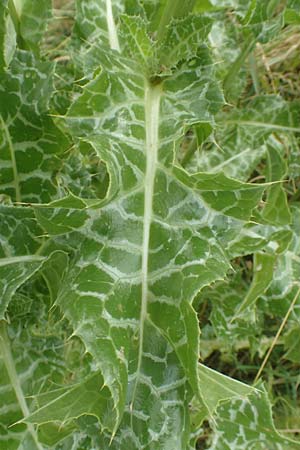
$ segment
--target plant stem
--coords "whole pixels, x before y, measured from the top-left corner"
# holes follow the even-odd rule
[[[189,14],[193,10],[196,0],[168,0],[163,11],[158,28],[157,33],[157,41],[160,42],[163,40],[166,30],[169,24],[173,18],[178,18],[183,17]]]

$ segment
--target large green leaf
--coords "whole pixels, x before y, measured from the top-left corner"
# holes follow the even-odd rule
[[[37,219],[50,234],[63,234],[56,242],[65,242],[76,254],[71,270],[67,273],[56,303],[70,322],[76,335],[80,337],[94,360],[112,394],[116,426],[122,422],[112,442],[112,448],[180,448],[185,449],[189,442],[188,403],[190,395],[187,379],[195,395],[201,400],[197,366],[199,333],[196,315],[191,306],[194,297],[201,287],[225,276],[230,265],[225,249],[243,227],[261,196],[263,187],[235,181],[220,174],[213,175],[202,173],[190,175],[174,165],[174,146],[181,138],[187,126],[200,122],[210,122],[222,102],[222,97],[213,78],[213,71],[206,48],[200,47],[199,53],[181,63],[172,76],[147,80],[145,73],[137,69],[140,63],[135,53],[134,62],[121,54],[102,55],[103,69],[83,90],[82,94],[71,107],[65,120],[73,136],[89,143],[106,163],[110,174],[110,184],[108,194],[100,209],[77,210],[73,208],[37,208]],[[136,41],[145,37],[136,32],[135,24],[127,20],[126,28],[134,25],[132,32]],[[186,56],[184,47],[175,57],[180,61]],[[103,447],[108,446],[111,437],[103,435]],[[198,33],[202,44],[205,31]],[[141,44],[141,58],[146,55]],[[63,236],[73,228],[75,232]]]

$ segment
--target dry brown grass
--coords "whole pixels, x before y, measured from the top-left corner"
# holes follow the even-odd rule
[[[300,97],[300,26],[288,26],[278,37],[267,44],[263,45],[257,45],[255,53],[259,75],[262,85],[271,93],[279,93],[285,98],[291,100]]]

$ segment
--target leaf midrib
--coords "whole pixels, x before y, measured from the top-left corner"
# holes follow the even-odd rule
[[[144,194],[144,202],[142,256],[141,293],[141,303],[139,329],[139,344],[135,385],[133,391],[131,408],[132,407],[141,370],[144,338],[144,328],[147,315],[148,288],[149,274],[148,268],[150,239],[150,231],[153,214],[153,200],[155,176],[157,168],[157,160],[159,144],[159,116],[161,93],[161,87],[149,85],[147,81],[145,84],[145,120],[146,142],[146,168]]]
[[[113,15],[112,6],[111,0],[106,0],[106,16],[108,31],[110,48],[119,52],[120,48],[118,38],[116,27]]]

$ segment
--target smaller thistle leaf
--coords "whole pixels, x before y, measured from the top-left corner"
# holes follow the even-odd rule
[[[257,392],[257,390],[253,387],[227,376],[207,367],[203,364],[199,364],[199,372],[200,382],[205,386],[214,385],[209,389],[205,388],[204,399],[209,408],[212,417],[216,408],[220,402],[230,400],[235,397],[245,397],[249,395]]]
[[[55,263],[66,255],[60,251],[52,254],[53,261],[45,264],[40,273],[26,283],[11,300],[7,314],[10,323],[7,327],[7,333],[2,329],[3,321],[1,322],[0,357],[0,371],[3,376],[0,382],[0,388],[1,404],[5,404],[7,408],[1,408],[0,419],[3,426],[1,436],[4,443],[9,442],[17,448],[22,445],[28,445],[29,449],[40,450],[44,449],[42,442],[48,445],[54,441],[58,443],[70,433],[75,436],[80,432],[76,420],[59,428],[54,424],[44,425],[41,429],[29,423],[25,424],[23,419],[31,414],[37,407],[35,397],[50,392],[60,386],[62,390],[87,379],[94,372],[91,357],[85,353],[84,345],[76,338],[70,338],[72,332],[66,320],[62,317],[58,308],[54,308],[52,299],[43,278],[43,272],[54,269]],[[33,440],[35,444],[30,445]],[[85,432],[84,436],[88,439]]]
[[[255,388],[247,385],[239,381],[222,374],[201,364],[199,364],[198,368],[200,383],[202,387],[203,398],[208,408],[209,416],[207,416],[207,410],[204,410],[198,402],[196,398],[193,398],[191,405],[191,411],[192,433],[195,437],[198,437],[198,431],[205,419],[211,419],[215,416],[218,406],[223,402],[230,401],[236,398],[243,399],[248,396],[257,392]]]
[[[79,73],[83,72],[86,79],[91,79],[95,70],[98,69],[100,64],[105,54],[108,58],[113,54],[120,50],[118,31],[118,22],[121,15],[126,13],[124,1],[120,0],[109,1],[103,0],[76,0],[76,14],[75,23],[72,34],[72,58]]]
[[[23,0],[15,2],[19,23],[19,32],[26,45],[35,53],[39,53],[40,45],[42,39],[46,30],[48,22],[51,17],[52,9],[52,0],[46,0],[32,1],[30,0]]]
[[[28,423],[41,424],[58,421],[65,425],[74,419],[84,415],[95,415],[104,429],[108,429],[112,432],[115,426],[116,416],[114,418],[112,400],[108,388],[104,386],[102,376],[97,372],[86,379],[75,384],[47,392],[36,396],[35,399],[38,405],[37,409],[23,420]]]
[[[252,211],[259,201],[265,188],[263,185],[245,183],[232,179],[228,178],[222,173],[211,174],[207,173],[201,173],[189,175],[180,168],[176,167],[173,170],[177,178],[183,183],[199,192],[206,204],[213,209],[226,215],[245,220],[249,219]]]
[[[34,209],[36,217],[41,227],[49,233],[49,235],[60,235],[68,233],[84,226],[86,221],[88,218],[88,214],[85,210],[72,208],[71,209],[63,207],[62,208],[40,207],[35,207]],[[67,200],[70,201],[69,197]]]
[[[247,127],[251,133],[256,133],[256,139],[261,139],[264,135],[264,133],[277,132],[299,132],[300,130],[298,119],[299,112],[293,108],[279,96],[275,95],[267,95],[265,96],[258,96],[248,103],[246,108],[233,110],[229,113],[223,113],[219,115],[218,120],[219,124],[231,125],[235,124],[241,127]]]
[[[259,392],[244,400],[236,399],[222,405],[217,409],[217,415],[212,425],[214,432],[209,450],[243,450],[246,448],[250,450],[263,450],[267,449],[292,450],[300,449],[300,443],[281,436],[275,428],[272,416],[271,404],[266,391],[263,385],[258,385]]]
[[[254,254],[253,269],[254,276],[249,290],[246,296],[242,302],[239,306],[231,321],[233,321],[238,317],[247,315],[248,319],[252,318],[250,313],[251,313],[255,305],[256,300],[265,293],[272,281],[274,269],[277,258],[277,254],[271,254],[259,252]]]
[[[11,299],[16,290],[40,268],[45,258],[36,253],[42,242],[40,236],[44,233],[38,225],[30,209],[10,206],[0,206],[0,277],[0,319],[4,319],[6,310]]]
[[[18,288],[36,272],[38,271],[44,259],[43,257],[34,255],[29,255],[27,256],[23,256],[0,258],[0,320],[4,319],[7,308],[12,297]]]
[[[244,181],[248,180],[258,165],[266,156],[268,146],[272,147],[276,144],[279,152],[280,142],[273,137],[271,133],[278,133],[286,135],[290,138],[291,132],[297,132],[298,116],[299,107],[291,105],[278,96],[271,95],[269,96],[258,96],[243,107],[221,112],[216,116],[216,125],[213,139],[208,140],[185,168],[194,172],[200,171],[215,173],[222,170],[227,176]],[[295,165],[295,173],[298,169],[297,162],[299,152],[296,145],[291,163]],[[284,152],[284,143],[281,148]]]
[[[262,296],[264,310],[272,314],[281,317],[285,315],[291,302],[295,295],[299,285],[300,273],[300,264],[299,260],[300,250],[300,241],[299,237],[300,233],[300,211],[299,206],[295,204],[291,208],[292,222],[290,228],[291,234],[291,239],[284,251],[279,254],[273,274],[272,281],[265,295]]]
[[[267,20],[271,18],[279,4],[280,0],[273,0],[268,3],[263,3],[255,1],[251,1],[244,17],[243,18],[243,24],[247,25],[252,24],[257,24],[266,22]]]
[[[22,112],[22,108],[28,107],[36,114],[40,114],[47,111],[50,98],[54,89],[53,85],[54,67],[53,62],[43,61],[39,60],[30,52],[21,50],[17,50],[9,69],[1,80],[2,87],[0,101],[2,115],[5,121],[9,117],[14,118],[18,111]]]
[[[207,37],[210,31],[212,23],[210,19],[206,17],[193,15],[179,20],[173,20],[168,27],[163,41],[157,51],[160,64],[167,68],[175,67],[180,61],[187,61],[194,57],[198,54],[200,48],[206,43]]]
[[[300,364],[300,339],[299,326],[295,324],[295,325],[291,327],[285,335],[284,338],[284,347],[286,352],[284,356],[284,358],[296,364]]]
[[[248,320],[248,317],[237,317],[234,321],[232,319],[239,306],[247,294],[249,287],[248,283],[245,279],[245,275],[240,266],[233,265],[234,272],[230,275],[228,275],[226,280],[217,282],[203,289],[199,296],[200,305],[206,302],[211,306],[211,311],[209,319],[212,325],[215,339],[201,339],[200,352],[203,359],[207,358],[213,350],[218,350],[220,347],[226,351],[238,350],[246,347],[247,348],[257,341],[258,328],[257,323]]]
[[[120,19],[120,28],[119,32],[121,51],[122,49],[122,55],[138,62],[141,69],[147,72],[155,63],[151,61],[154,57],[154,42],[150,38],[147,31],[147,26],[144,20],[139,16],[127,16],[123,15]]]
[[[280,31],[284,24],[284,9],[278,12],[278,6],[281,0],[273,0],[269,2],[260,2],[256,0],[249,2],[249,8],[247,3],[240,2],[242,7],[239,13],[242,15],[241,22],[245,32],[250,34],[258,41],[262,43],[266,43],[275,37]],[[246,5],[247,9],[243,11]]]
[[[4,319],[6,311],[11,299],[15,293],[17,289],[39,271],[42,273],[48,285],[52,301],[56,299],[57,294],[62,277],[67,265],[68,259],[66,254],[60,251],[55,251],[48,256],[30,255],[0,258],[0,320]]]
[[[56,450],[62,450],[58,444],[63,445],[70,435],[75,437],[74,438],[78,438],[77,434],[78,430],[74,423],[70,423],[67,425],[63,425],[59,423],[48,422],[50,423],[39,425],[38,428],[38,433],[40,444],[48,446],[53,448]],[[75,449],[75,443],[73,448],[71,444],[69,448]]]
[[[217,10],[220,8],[212,2],[209,0],[202,0],[200,1],[196,1],[195,8],[194,6],[194,11],[197,13],[204,13]],[[223,7],[221,6],[220,6],[221,9]]]
[[[290,245],[293,235],[290,229],[286,227],[278,229],[278,226],[273,226],[259,223],[260,218],[259,216],[257,222],[248,223],[241,231],[240,235],[235,239],[233,239],[229,245],[228,252],[231,258],[243,255],[248,255],[264,249],[265,250],[270,253],[274,253],[279,254],[284,253],[288,246]]]
[[[39,203],[48,202],[60,196],[60,191],[55,179],[55,173],[61,166],[60,156],[69,147],[69,140],[55,124],[46,112],[48,108],[49,99],[53,90],[52,82],[54,67],[52,62],[42,62],[36,59],[33,54],[23,51],[17,51],[8,71],[1,77],[0,102],[0,154],[0,184],[1,192],[11,197],[13,201]]]
[[[284,13],[285,24],[298,25],[300,24],[300,6],[298,1],[296,0],[288,0],[286,6]]]
[[[38,224],[32,209],[28,208],[13,206],[6,206],[0,205],[0,234],[1,238],[0,245],[0,258],[23,256],[37,254],[39,249],[43,242],[43,229]]]
[[[51,304],[53,305],[57,297],[64,274],[68,267],[68,255],[61,251],[56,251],[51,254],[49,258],[45,260],[43,264],[40,269],[40,271],[44,278],[48,288],[50,297]]]
[[[265,206],[262,214],[263,218],[273,225],[285,225],[291,223],[291,215],[286,194],[283,183],[277,183],[270,186],[267,191],[266,205]],[[267,172],[267,182],[282,181],[285,177],[287,172],[287,165],[281,153],[281,148],[274,139],[273,143],[268,145],[267,155],[268,159]]]
[[[0,72],[1,72],[8,67],[13,57],[14,53],[16,49],[16,37],[17,39],[15,28],[7,7],[7,0],[2,0],[0,7]]]
[[[26,448],[34,450],[44,450],[40,442],[37,429],[32,424],[15,424],[27,416],[33,405],[32,395],[47,388],[53,383],[61,383],[64,377],[69,375],[65,364],[63,340],[56,334],[48,335],[45,326],[40,335],[34,334],[33,320],[31,315],[27,320],[13,317],[7,331],[4,322],[0,320],[0,368],[1,376],[0,387],[1,405],[5,405],[5,409],[1,407],[0,418],[2,426],[1,440],[5,448]],[[36,314],[43,300],[35,298],[34,314]]]

